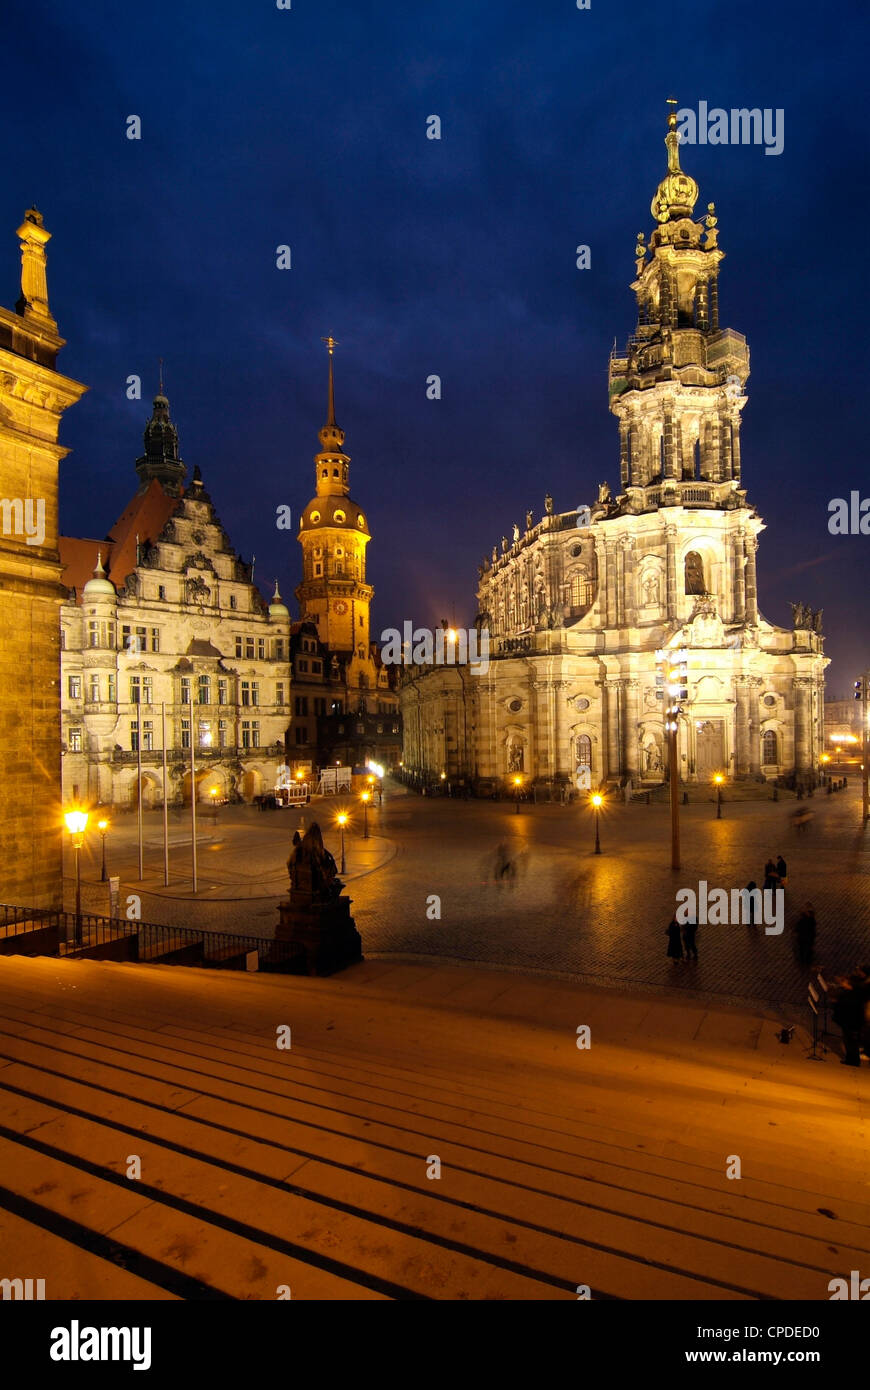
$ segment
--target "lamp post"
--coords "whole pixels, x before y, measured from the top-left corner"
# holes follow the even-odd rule
[[[364,839],[369,838],[367,815],[367,808],[371,793],[368,791],[362,791],[361,798],[364,808]]]
[[[603,796],[599,793],[593,793],[590,798],[594,813],[595,831],[595,839],[594,854],[601,854],[599,825],[600,815],[600,809],[603,803]]]
[[[715,773],[713,779],[717,792],[717,819],[722,819],[722,785],[724,781],[724,775],[721,773]]]
[[[106,852],[106,836],[108,828],[108,820],[99,820],[98,825],[101,834],[102,848],[101,882],[107,882]]]
[[[82,928],[81,899],[80,853],[89,817],[87,811],[73,810],[66,813],[64,818],[67,828],[71,835],[72,847],[75,853],[75,867],[76,887],[74,940],[76,945],[81,945],[83,940]]]
[[[519,814],[520,801],[519,799],[520,789],[522,782],[522,778],[517,775],[513,779],[515,790],[515,813]]]
[[[337,815],[337,822],[340,829],[340,870],[341,874],[345,874],[346,870],[345,843],[345,829],[348,819],[347,813],[342,812]]]

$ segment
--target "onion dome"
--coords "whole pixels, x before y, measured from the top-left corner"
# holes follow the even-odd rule
[[[699,194],[698,186],[695,180],[681,169],[679,159],[679,137],[677,131],[676,99],[669,99],[670,110],[667,118],[668,132],[664,140],[668,151],[668,172],[659,185],[651,203],[651,213],[659,224],[692,216]]]

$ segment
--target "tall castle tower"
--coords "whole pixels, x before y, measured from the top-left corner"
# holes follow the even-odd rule
[[[330,652],[346,662],[348,670],[348,686],[366,686],[358,679],[361,673],[371,677],[369,646],[369,615],[374,589],[366,583],[366,550],[370,537],[365,513],[349,496],[349,457],[343,450],[345,436],[335,420],[333,358],[336,341],[331,337],[325,339],[328,352],[328,420],[319,433],[321,449],[315,456],[316,494],[302,513],[298,538],[303,550],[303,580],[295,591],[303,617],[315,620],[319,636]]]

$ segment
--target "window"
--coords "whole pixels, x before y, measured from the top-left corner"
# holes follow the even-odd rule
[[[243,706],[248,706],[251,704],[250,693],[250,682],[244,679],[241,683],[241,702]]]
[[[130,728],[130,747],[132,751],[138,751],[139,745],[139,726],[138,721],[131,721]]]
[[[767,765],[774,765],[778,764],[778,741],[776,732],[772,730],[766,730],[762,737],[762,764]]]
[[[158,585],[158,598],[161,602],[166,600],[166,587],[163,585]]]
[[[295,740],[297,745],[301,745],[306,743],[306,730],[304,726],[299,726],[297,725],[295,729]]]
[[[142,703],[150,705],[153,701],[153,678],[145,675],[142,679]]]
[[[226,679],[218,679],[218,705],[227,705],[228,689],[228,684]]]
[[[235,639],[235,654],[236,658],[242,658],[243,654],[243,638],[238,634]]]
[[[279,638],[275,640],[274,647],[275,660],[284,660],[284,643],[283,639]]]
[[[116,677],[115,673],[110,673],[108,676],[108,700],[111,702],[115,702],[117,698],[117,690]]]
[[[89,687],[88,698],[91,703],[98,703],[100,698],[99,681],[99,676],[95,674],[91,674],[89,678]]]
[[[144,627],[136,627],[137,646],[136,649],[139,652],[147,651],[147,629]]]
[[[254,655],[254,637],[247,637],[245,640],[245,654],[248,659],[253,659]]]
[[[259,682],[255,681],[251,681],[251,703],[254,707],[259,705]]]
[[[335,521],[340,524],[344,522],[346,518],[346,514],[342,509],[337,509],[334,514]],[[338,471],[335,470],[334,476],[338,476]],[[340,547],[337,553],[341,553]]]
[[[157,654],[160,650],[160,633],[158,628],[151,628],[151,651]]]
[[[260,746],[259,731],[259,721],[242,720],[242,747],[246,749],[249,748],[255,748]]]
[[[311,669],[312,673],[317,674],[321,674],[322,670],[322,663],[318,660],[319,661],[312,660],[311,665]]]
[[[210,679],[208,675],[200,675],[198,679],[197,694],[198,692],[198,703],[202,705],[206,705],[210,703],[211,696],[210,683]]]
[[[257,638],[257,657],[260,661],[265,659],[265,638]]]
[[[335,566],[335,572],[337,576],[343,576],[343,566],[342,562],[337,562]]]
[[[587,607],[592,601],[592,587],[588,579],[588,575],[586,569],[581,569],[571,578],[570,595],[570,604],[572,608]]]
[[[298,659],[296,665],[297,671],[307,673],[309,669],[309,664],[307,659]]]
[[[229,598],[229,605],[230,609],[235,610],[237,607],[237,599],[236,594],[232,593]]]
[[[132,676],[129,682],[129,699],[131,703],[138,704],[141,702],[141,684],[139,676]]]
[[[326,702],[325,698],[315,697],[314,700],[314,714],[317,716],[325,716],[326,710],[325,711]]]
[[[82,752],[82,729],[78,727],[69,728],[68,735],[68,747],[70,752]]]
[[[191,704],[191,679],[188,677],[181,677],[181,704]]]
[[[283,681],[276,683],[276,704],[281,707],[284,703],[284,693],[285,689]]]
[[[314,577],[322,577],[323,569],[322,562],[314,562]]]
[[[82,683],[81,676],[77,675],[70,675],[68,678],[68,694],[70,699],[77,700],[81,698],[82,690]]]
[[[88,626],[88,647],[95,648],[99,646],[99,623],[96,621],[89,621]]]
[[[143,721],[142,732],[142,745],[143,751],[149,752],[153,750],[153,721]]]
[[[181,745],[182,749],[190,749],[190,718],[182,718],[181,723]]]
[[[590,736],[585,734],[577,737],[576,742],[576,761],[579,768],[583,770],[587,770],[591,772],[592,766],[592,745]]]
[[[227,719],[220,719],[218,722],[218,746],[224,749],[227,745]]]
[[[294,708],[296,716],[306,717],[308,714],[308,696],[295,696]]]

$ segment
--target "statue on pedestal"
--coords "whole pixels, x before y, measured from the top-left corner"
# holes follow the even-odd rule
[[[301,968],[311,975],[328,975],[362,959],[361,939],[350,914],[351,899],[343,895],[344,884],[339,878],[334,858],[324,845],[319,825],[314,822],[301,838],[296,831],[287,864],[290,883],[290,899],[279,903],[279,924],[276,930],[276,940],[287,941],[299,947]]]

